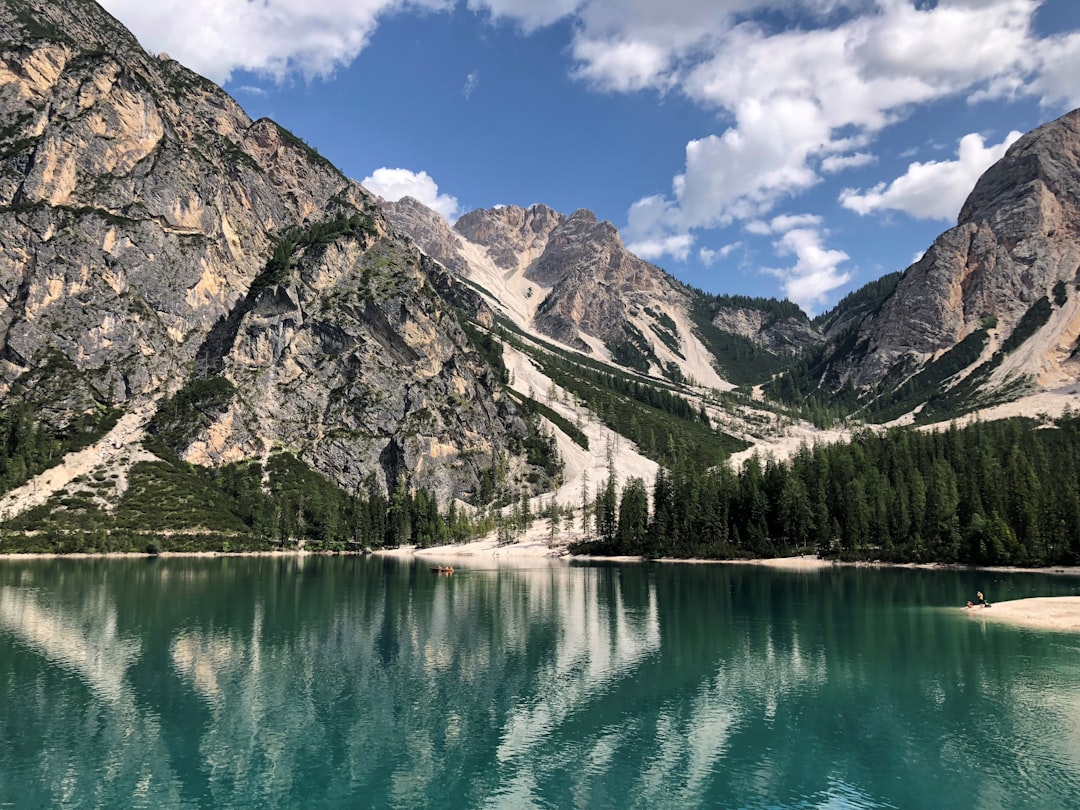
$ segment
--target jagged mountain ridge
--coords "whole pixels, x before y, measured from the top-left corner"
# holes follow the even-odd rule
[[[951,412],[965,412],[993,400],[1031,390],[1070,386],[1080,377],[1077,342],[1080,331],[1080,301],[1075,294],[1080,268],[1080,158],[1080,110],[1044,125],[1020,139],[979,181],[961,211],[957,226],[943,233],[916,263],[903,273],[872,282],[814,321],[768,314],[768,302],[746,306],[720,301],[705,308],[710,324],[721,333],[741,337],[768,353],[769,361],[757,364],[763,380],[784,365],[777,358],[811,359],[813,379],[825,395],[844,389],[856,392],[860,410],[876,399],[913,408],[949,389]],[[423,248],[456,272],[469,276],[478,251],[509,276],[535,281],[545,292],[544,302],[520,312],[522,324],[577,348],[610,349],[625,324],[636,325],[630,312],[647,307],[668,316],[702,307],[676,282],[666,286],[664,271],[627,255],[613,227],[582,211],[567,217],[540,206],[471,212],[452,231],[445,223],[422,234],[413,220],[390,214],[391,221],[417,238]],[[738,345],[711,343],[715,366],[723,376]],[[917,391],[899,399],[893,392],[909,383]],[[644,327],[642,343],[661,343]],[[634,294],[649,302],[635,307]]]
[[[627,252],[615,227],[582,208],[567,216],[540,204],[525,208],[510,206],[477,210],[463,215],[452,227],[438,214],[410,197],[394,202],[382,202],[389,219],[434,258],[488,293],[493,304],[522,328],[544,335],[576,350],[659,377],[690,379],[704,386],[724,389],[732,387],[724,378],[723,365],[699,338],[690,314],[697,294],[659,268]]]
[[[368,193],[272,120],[252,121],[224,91],[170,59],[150,57],[118,22],[91,1],[8,0],[0,9],[0,105],[6,125],[0,135],[0,391],[7,407],[23,401],[59,429],[80,415],[113,406],[128,411],[173,393],[198,376],[220,375],[236,393],[176,450],[194,462],[219,463],[259,457],[286,448],[345,488],[353,489],[367,472],[378,471],[391,487],[402,474],[412,486],[431,485],[444,497],[476,489],[478,475],[496,454],[511,452],[526,429],[489,367],[469,345],[454,308],[483,308],[390,228]]]

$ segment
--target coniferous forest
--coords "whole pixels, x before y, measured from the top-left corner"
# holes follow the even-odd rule
[[[1020,418],[930,433],[898,428],[883,432],[863,431],[847,443],[802,448],[788,463],[752,458],[738,472],[725,465],[702,472],[685,463],[660,474],[655,483],[651,509],[643,520],[639,481],[623,488],[620,508],[637,517],[596,522],[597,538],[580,549],[600,554],[643,554],[650,557],[703,558],[763,557],[815,552],[834,559],[1010,565],[1077,564],[1080,557],[1080,417],[1068,415],[1053,425]]]

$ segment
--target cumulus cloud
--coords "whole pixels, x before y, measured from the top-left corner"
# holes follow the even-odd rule
[[[774,32],[753,21],[735,24],[701,44],[705,57],[683,64],[676,77],[679,89],[698,104],[720,110],[733,122],[725,131],[688,142],[684,170],[673,178],[671,194],[637,212],[639,229],[683,232],[762,220],[781,200],[800,194],[821,181],[822,175],[873,162],[873,155],[864,148],[885,128],[901,119],[913,106],[988,85],[1000,78],[1026,74],[1031,68],[1032,36],[1029,26],[1038,0],[942,0],[934,6],[917,6],[908,0],[877,0],[874,12],[846,15],[836,26],[807,29],[800,27]],[[642,219],[649,211],[660,215],[652,224]]]
[[[694,241],[694,237],[686,233],[665,236],[649,237],[630,242],[626,246],[629,251],[641,258],[650,261],[655,261],[664,256],[669,256],[679,261],[686,261]]]
[[[361,183],[365,188],[387,201],[396,201],[408,196],[413,198],[439,213],[453,224],[460,210],[458,201],[455,197],[445,194],[440,194],[436,183],[425,171],[415,172],[405,169],[384,167],[375,170],[371,175],[363,179]]]
[[[671,83],[666,74],[669,70],[671,57],[664,49],[652,43],[640,41],[612,41],[582,37],[575,42],[573,53],[580,62],[574,73],[577,78],[586,80],[601,89],[626,92],[652,88],[664,88]]]
[[[219,83],[227,81],[237,69],[268,74],[280,80],[293,71],[309,79],[328,76],[337,68],[351,63],[368,42],[382,16],[405,8],[436,9],[452,7],[452,0],[358,0],[344,4],[335,0],[262,0],[258,2],[209,0],[102,0],[106,9],[129,27],[148,51],[165,51],[185,65]]]
[[[718,249],[713,249],[702,247],[699,251],[698,256],[700,261],[706,266],[711,266],[716,260],[726,258],[735,251],[743,247],[743,243],[739,241],[727,244]]]
[[[812,313],[828,300],[828,293],[850,281],[851,273],[840,271],[839,266],[849,260],[849,255],[840,250],[830,250],[823,245],[824,235],[821,231],[810,228],[795,228],[786,232],[774,245],[779,256],[794,256],[795,264],[785,268],[768,268],[764,271],[782,280],[785,295],[807,312]]]
[[[870,153],[866,152],[856,152],[848,155],[831,155],[822,160],[820,167],[821,171],[826,174],[832,174],[840,172],[850,168],[855,168],[867,165],[876,162],[876,157]]]
[[[1080,84],[1076,79],[1080,74],[1080,32],[1050,38],[1040,43],[1038,53],[1040,64],[1039,74],[1031,85],[1031,91],[1039,96],[1043,105],[1061,104],[1070,108],[1080,107]]]
[[[960,140],[957,160],[918,162],[911,163],[906,172],[888,184],[880,183],[865,192],[847,188],[839,195],[842,205],[862,215],[883,210],[900,210],[916,218],[927,219],[954,220],[979,177],[1022,135],[1014,130],[1000,144],[988,146],[980,134],[968,134]]]

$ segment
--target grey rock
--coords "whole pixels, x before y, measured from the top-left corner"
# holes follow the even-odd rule
[[[401,472],[410,486],[432,486],[443,496],[469,490],[494,454],[512,452],[525,426],[459,327],[455,307],[490,320],[490,314],[386,222],[372,197],[294,136],[268,120],[252,121],[224,91],[170,59],[148,56],[122,26],[94,3],[11,0],[0,6],[0,264],[0,397],[34,403],[43,418],[59,427],[101,404],[127,407],[173,393],[195,374],[224,374],[238,391],[225,413],[181,450],[189,460],[208,465],[264,456],[271,448],[287,448],[343,486],[354,486],[368,471],[377,470],[393,484]],[[341,216],[363,225],[297,250],[284,278],[270,279],[263,273],[282,238]]]

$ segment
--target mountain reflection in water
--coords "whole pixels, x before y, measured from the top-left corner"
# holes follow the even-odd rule
[[[22,806],[586,807],[731,806],[811,807],[1067,806],[1080,791],[1080,642],[1070,636],[968,622],[955,606],[987,581],[982,574],[898,570],[776,571],[743,566],[577,565],[540,560],[523,567],[461,567],[453,577],[434,576],[423,566],[388,558],[176,558],[165,560],[34,560],[0,564],[0,774],[0,801]],[[1074,578],[995,574],[994,599],[1077,592]]]

